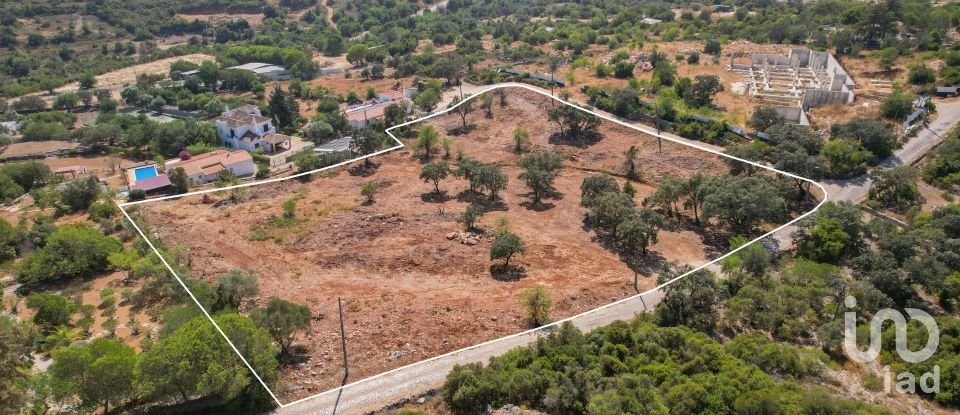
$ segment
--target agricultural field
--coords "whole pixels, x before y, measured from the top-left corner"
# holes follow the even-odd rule
[[[636,203],[654,194],[665,175],[686,178],[697,172],[712,176],[727,172],[723,159],[688,146],[664,141],[660,152],[657,139],[605,121],[599,126],[600,141],[575,145],[555,142],[558,126],[548,121],[549,99],[529,91],[510,89],[505,107],[494,104],[492,119],[479,110],[467,115],[468,129],[464,134],[460,116],[450,113],[425,121],[450,138],[451,164],[461,155],[501,167],[510,182],[495,201],[470,190],[466,181],[452,178],[439,182],[440,193],[418,177],[425,162],[408,148],[372,159],[373,166],[325,172],[309,183],[292,180],[249,188],[237,197],[229,193],[197,195],[138,205],[146,221],[165,243],[187,248],[191,276],[209,280],[234,268],[251,269],[259,278],[260,295],[241,307],[242,312],[276,297],[309,306],[313,318],[310,329],[296,338],[297,355],[285,370],[287,379],[276,392],[288,401],[334,388],[343,380],[337,300],[343,299],[351,379],[358,379],[528,328],[519,300],[522,290],[542,285],[555,301],[549,319],[561,319],[656,286],[656,276],[665,263],[697,266],[729,250],[723,233],[697,226],[689,209],[678,218],[668,218],[646,256],[638,259],[619,251],[583,221],[588,209],[581,206],[580,187],[585,178],[604,171],[625,184],[624,154],[631,145],[640,150],[635,158],[645,179],[633,182]],[[529,131],[526,154],[550,150],[562,155],[564,164],[549,196],[541,204],[532,204],[528,189],[517,177],[522,172],[513,143],[513,129],[519,125]],[[496,231],[505,228],[523,239],[527,251],[513,260],[511,272],[501,272],[489,255]],[[465,231],[458,218],[473,203],[486,211],[472,231]],[[378,190],[371,202],[359,193],[364,183],[374,183]],[[293,214],[284,214],[281,206],[290,199],[296,204]]]

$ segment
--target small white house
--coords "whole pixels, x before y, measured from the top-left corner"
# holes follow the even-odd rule
[[[178,168],[183,168],[191,184],[195,185],[209,183],[218,179],[221,172],[225,170],[230,171],[235,177],[247,177],[256,174],[256,166],[250,154],[244,151],[230,151],[219,150],[197,155],[185,160],[175,160],[168,162],[165,166],[166,171],[170,172]]]
[[[383,92],[378,93],[378,98],[375,100],[371,100],[357,106],[351,107],[344,110],[345,115],[353,128],[358,129],[364,128],[373,121],[378,120],[383,120],[385,115],[385,109],[392,104],[399,104],[408,114],[410,109],[405,91],[388,90]]]

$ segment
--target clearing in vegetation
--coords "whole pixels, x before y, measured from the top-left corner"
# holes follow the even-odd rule
[[[338,299],[343,301],[349,382],[530,328],[536,324],[563,319],[653,288],[664,265],[698,266],[726,254],[732,234],[760,235],[812,208],[817,201],[797,201],[792,183],[759,173],[745,181],[761,182],[773,200],[768,206],[747,205],[742,199],[717,197],[704,204],[711,188],[737,189],[735,180],[709,181],[728,174],[728,159],[696,148],[650,136],[521,88],[508,88],[502,104],[498,92],[488,109],[479,99],[468,113],[447,112],[399,129],[405,148],[372,158],[372,165],[343,166],[305,177],[210,193],[187,195],[123,207],[130,215],[139,216],[166,245],[183,245],[190,254],[183,279],[197,278],[213,282],[236,268],[255,275],[258,293],[237,302],[240,313],[269,314],[273,297],[309,307],[308,328],[276,340],[285,348],[281,380],[269,388],[283,401],[292,401],[337,387],[344,381]],[[764,219],[746,224],[737,213],[769,210]],[[203,304],[205,293],[193,293]],[[763,194],[751,190],[736,195]],[[204,304],[212,314],[216,305]]]

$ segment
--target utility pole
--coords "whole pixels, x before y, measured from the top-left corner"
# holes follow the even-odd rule
[[[347,379],[349,376],[349,370],[347,356],[346,342],[344,324],[344,318],[342,305],[342,301],[340,297],[338,297],[338,307],[339,311],[340,323],[342,346],[343,359],[344,373],[343,384],[345,384]]]

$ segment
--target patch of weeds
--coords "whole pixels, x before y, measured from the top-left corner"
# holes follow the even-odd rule
[[[302,229],[298,229],[308,222],[306,219],[293,217],[270,216],[264,224],[251,226],[251,233],[249,237],[250,241],[263,241],[268,239],[272,239],[278,244],[283,243],[283,236],[287,234],[299,232]]]
[[[252,241],[263,241],[270,238],[269,232],[262,227],[255,227],[251,232],[249,239]]]
[[[862,385],[865,389],[876,392],[882,390],[882,379],[874,374],[870,373],[865,376],[862,380]]]
[[[354,301],[352,301],[348,303],[347,307],[347,311],[352,312],[357,312],[361,311],[361,307],[359,303]]]

